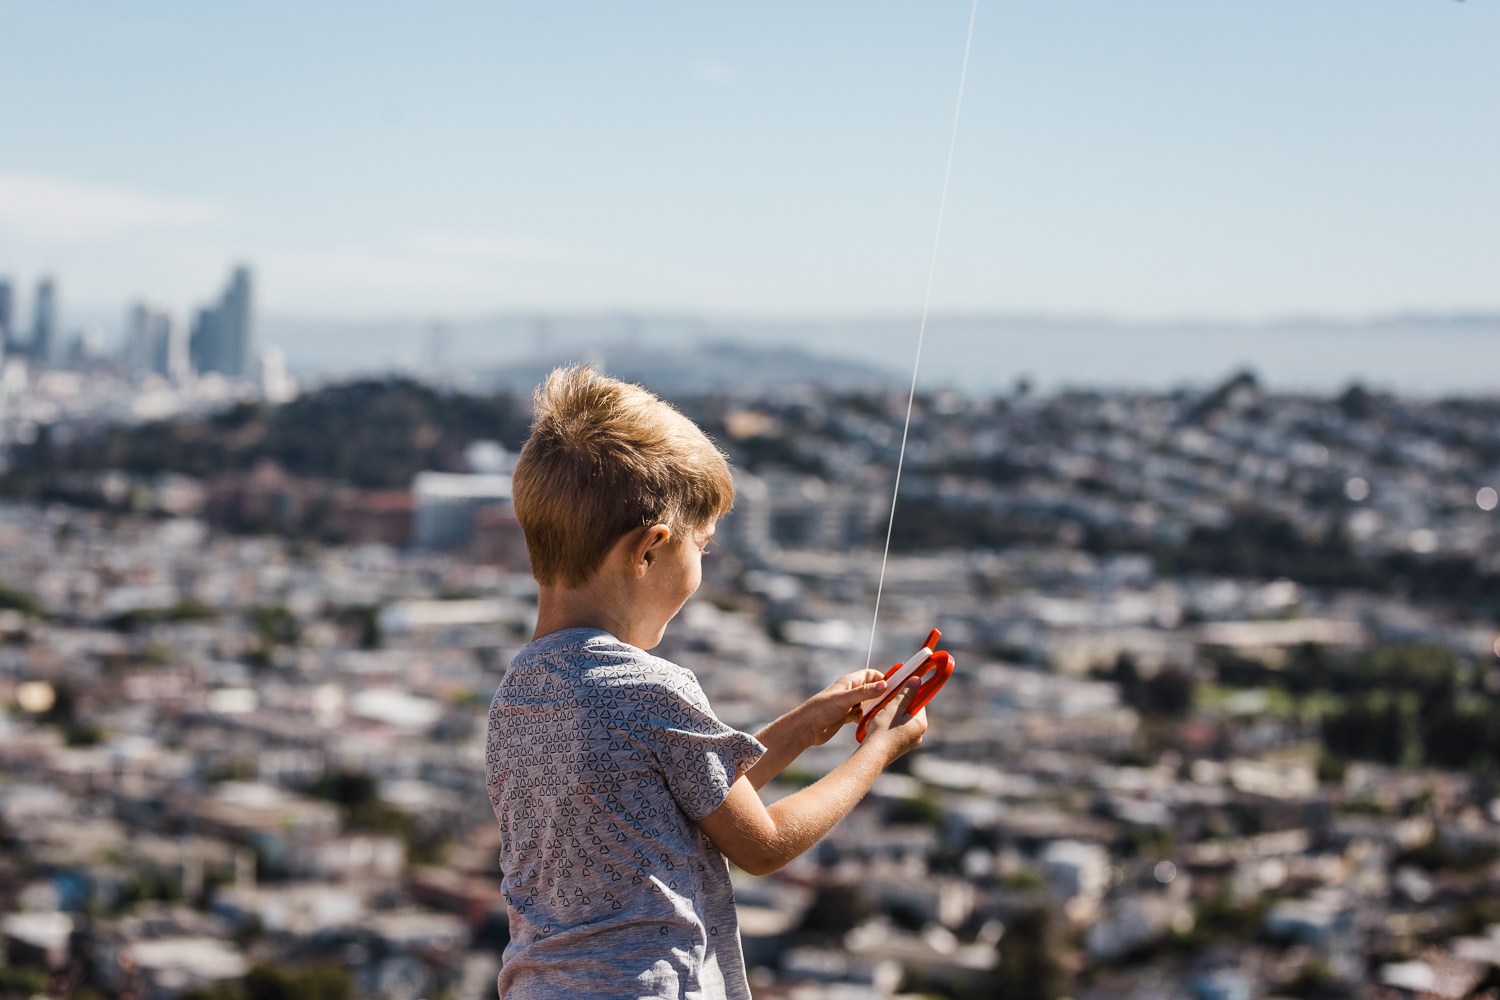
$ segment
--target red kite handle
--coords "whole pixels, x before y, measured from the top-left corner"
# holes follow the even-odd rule
[[[936,651],[930,659],[931,672],[924,671],[927,675],[908,709],[909,714],[914,714],[925,707],[953,674],[955,667],[955,661],[947,651]]]
[[[908,710],[908,714],[914,714],[925,707],[953,674],[955,667],[954,658],[947,651],[935,651],[918,669],[914,677],[924,678]],[[869,722],[889,701],[901,694],[906,685],[887,692],[874,707],[861,718],[856,730],[856,740],[862,742],[866,735]],[[934,629],[925,648],[930,649],[938,640],[940,633]],[[886,672],[885,677],[890,678],[905,665],[899,662]]]

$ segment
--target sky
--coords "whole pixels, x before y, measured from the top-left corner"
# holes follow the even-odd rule
[[[0,0],[0,272],[28,289],[41,273],[57,276],[66,316],[118,316],[137,297],[184,309],[215,294],[234,262],[253,264],[262,313],[306,318],[463,317],[506,311],[653,311],[773,317],[904,316],[921,308],[970,7],[968,0],[767,1],[755,4],[637,2],[207,3]],[[1500,310],[1500,0],[1048,0],[980,0],[932,307],[942,313],[1252,321],[1306,315],[1349,317]]]

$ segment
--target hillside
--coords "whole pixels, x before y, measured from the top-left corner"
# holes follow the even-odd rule
[[[16,498],[46,498],[67,492],[64,481],[69,474],[114,469],[138,476],[172,472],[207,480],[218,474],[248,470],[267,458],[294,476],[332,481],[362,488],[405,488],[416,472],[426,469],[461,470],[463,447],[476,439],[494,439],[514,450],[524,440],[530,416],[510,395],[473,396],[444,392],[408,379],[358,381],[325,387],[278,407],[245,403],[209,418],[186,417],[131,426],[112,426],[74,437],[44,427],[33,444],[11,446],[8,471],[0,480],[0,492]]]

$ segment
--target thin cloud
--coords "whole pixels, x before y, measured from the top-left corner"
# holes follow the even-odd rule
[[[357,303],[354,313],[369,315],[391,310],[431,308],[440,303],[442,308],[462,310],[492,307],[520,291],[516,277],[505,267],[487,266],[485,260],[462,260],[346,247],[342,248],[294,249],[261,254],[257,262],[267,288],[276,288],[279,300],[289,307],[311,311],[348,312],[348,303]]]
[[[226,214],[222,206],[206,200],[171,197],[43,175],[0,172],[0,232],[42,241],[62,243],[95,241],[144,230],[197,228],[221,220]]]
[[[419,254],[438,257],[459,258],[536,259],[553,258],[562,255],[563,247],[558,242],[504,234],[439,231],[419,234],[412,239],[411,248]]]
[[[692,76],[698,81],[713,85],[722,86],[733,82],[736,76],[734,69],[730,64],[717,60],[700,58],[692,61],[689,68]]]

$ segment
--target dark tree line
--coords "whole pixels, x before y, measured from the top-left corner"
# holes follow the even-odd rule
[[[1197,526],[1180,545],[1171,545],[1093,526],[1080,530],[1081,547],[1097,553],[1140,552],[1151,555],[1163,576],[1197,573],[1263,580],[1285,578],[1310,587],[1352,588],[1401,594],[1415,600],[1452,603],[1486,619],[1500,618],[1500,574],[1485,572],[1470,558],[1454,554],[1426,556],[1403,552],[1376,558],[1362,557],[1338,527],[1310,536],[1278,514],[1249,508],[1238,511],[1224,527]],[[950,503],[914,492],[898,502],[892,537],[893,551],[997,549],[1018,544],[1054,544],[1069,521],[1056,511],[1000,511],[986,505]]]
[[[1469,664],[1447,649],[1425,646],[1385,647],[1355,654],[1340,654],[1310,642],[1293,651],[1281,669],[1273,670],[1256,662],[1222,654],[1217,655],[1219,682],[1232,686],[1279,687],[1295,695],[1326,693],[1340,696],[1341,706],[1321,719],[1321,736],[1326,751],[1334,757],[1396,764],[1422,762],[1449,768],[1486,768],[1500,764],[1500,700],[1485,682],[1491,663]]]
[[[12,496],[48,498],[64,491],[69,474],[114,469],[143,476],[169,472],[207,479],[222,473],[246,471],[268,458],[296,477],[338,482],[364,488],[405,488],[418,470],[433,469],[461,470],[463,447],[477,439],[494,439],[511,449],[520,447],[530,424],[527,408],[506,395],[476,396],[442,391],[408,379],[358,381],[325,387],[281,406],[242,403],[210,417],[183,417],[131,426],[111,425],[77,436],[42,427],[34,443],[10,447],[8,472],[0,481],[0,489]]]
[[[1121,653],[1112,668],[1093,672],[1098,679],[1112,681],[1120,685],[1122,701],[1146,717],[1181,718],[1188,714],[1193,704],[1195,685],[1192,676],[1178,667],[1168,667],[1155,672],[1149,677],[1142,677],[1135,661],[1128,653]]]
[[[1166,573],[1200,572],[1254,579],[1287,578],[1308,586],[1360,588],[1381,591],[1399,591],[1414,599],[1446,601],[1461,604],[1488,618],[1500,611],[1500,574],[1483,572],[1472,559],[1458,555],[1420,556],[1410,553],[1395,553],[1376,560],[1360,557],[1341,530],[1334,528],[1316,537],[1308,537],[1287,520],[1275,514],[1249,509],[1237,512],[1229,524],[1223,528],[1197,527],[1180,548],[1156,552],[1159,566]]]

